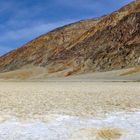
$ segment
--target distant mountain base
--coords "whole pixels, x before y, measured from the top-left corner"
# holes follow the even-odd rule
[[[92,82],[97,81],[113,81],[115,82],[120,81],[124,81],[129,82],[134,81],[139,82],[140,80],[140,65],[139,67],[135,67],[127,69],[117,70],[105,72],[99,72],[79,74],[68,76],[66,74],[70,72],[64,71],[58,72],[50,74],[47,73],[47,69],[39,67],[26,68],[9,72],[1,73],[0,76],[0,81],[84,81],[82,82],[91,81]]]

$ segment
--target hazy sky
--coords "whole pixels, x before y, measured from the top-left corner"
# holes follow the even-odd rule
[[[73,22],[83,19],[98,17],[114,11],[133,0],[0,0],[0,34],[1,32],[0,41],[0,55],[1,55],[24,44],[29,41],[42,34],[46,33],[51,30],[57,27]]]

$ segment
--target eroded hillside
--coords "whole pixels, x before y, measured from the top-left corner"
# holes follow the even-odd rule
[[[1,57],[0,58],[0,72],[6,72],[28,67],[41,67],[45,68],[45,72],[49,75],[50,74],[58,73],[59,72],[61,76],[67,76],[79,73],[84,73],[98,71],[102,71],[115,70],[125,68],[134,67],[140,65],[140,1],[138,0],[133,2],[117,11],[109,15],[96,19],[87,20],[74,23],[57,29],[52,31],[33,40],[20,48],[13,51]]]

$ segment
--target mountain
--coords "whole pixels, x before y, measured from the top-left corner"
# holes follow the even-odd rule
[[[83,73],[96,72],[94,71],[102,72],[107,71],[125,69],[123,68],[139,67],[140,63],[140,0],[137,0],[116,11],[109,15],[104,16],[100,18],[93,19],[80,21],[54,30],[35,39],[21,47],[0,57],[0,71],[1,73],[14,71],[18,70],[19,73],[24,70],[25,74],[21,73],[23,77],[28,77],[28,75],[36,76],[40,73],[45,72],[46,77],[50,75],[67,76]]]

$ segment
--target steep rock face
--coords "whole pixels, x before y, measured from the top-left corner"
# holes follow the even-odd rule
[[[91,71],[104,71],[120,69],[130,67],[136,66],[140,65],[140,1],[137,0],[115,12],[102,18],[82,21],[62,27],[40,37],[28,43],[22,47],[7,54],[1,57],[0,58],[0,72],[5,72],[13,70],[19,69],[28,65],[33,66],[38,66],[47,68],[47,73],[50,74],[62,71],[63,75],[67,76],[78,73],[83,73]]]
[[[61,51],[67,48],[74,42],[84,33],[92,27],[96,25],[98,22],[98,20],[93,20],[95,19],[91,20],[82,21],[72,24],[59,28],[39,37],[34,40],[33,40],[20,48],[17,49],[1,57],[0,58],[0,71],[3,72],[14,70],[18,69],[24,66],[29,64],[32,65],[46,66],[48,62],[47,58],[60,53],[61,53]]]
[[[69,57],[74,57],[72,58],[78,61],[78,60],[80,61],[79,66],[83,67],[87,67],[84,65],[89,63],[89,66],[86,68],[87,70],[102,71],[117,69],[129,67],[139,65],[140,63],[140,16],[140,12],[136,13],[133,13],[127,16],[126,16],[121,20],[120,20],[118,24],[114,26],[108,26],[104,29],[100,31],[98,31],[92,36],[86,39],[75,46],[70,50],[69,50],[63,53],[67,54],[65,59],[69,59]],[[55,57],[55,58],[60,59],[62,58]],[[80,56],[81,60],[79,60],[79,58]]]

